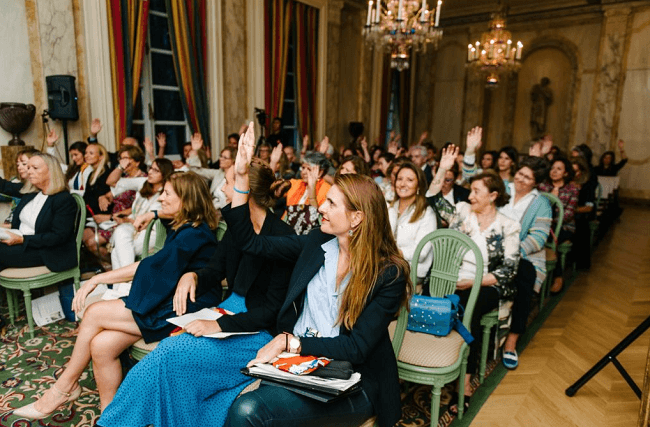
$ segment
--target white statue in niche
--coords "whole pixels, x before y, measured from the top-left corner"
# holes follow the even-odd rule
[[[553,93],[550,87],[550,79],[547,77],[543,77],[539,84],[534,85],[531,91],[531,100],[532,102],[530,124],[531,128],[531,138],[535,141],[540,139],[545,133],[547,129],[547,118],[548,108],[553,102]]]

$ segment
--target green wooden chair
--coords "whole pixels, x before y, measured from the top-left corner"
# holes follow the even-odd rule
[[[540,311],[543,306],[544,301],[547,296],[553,281],[553,275],[552,273],[556,266],[557,260],[557,253],[559,249],[554,240],[552,239],[545,244],[546,252],[546,268],[547,274],[540,290],[540,301],[539,305]],[[550,193],[543,192],[540,194],[548,199],[554,209],[557,208],[557,223],[554,231],[556,240],[558,238],[562,227],[564,213],[564,209],[562,203],[558,197]],[[567,249],[565,245],[564,250],[566,251],[563,257],[566,257]],[[564,262],[562,262],[562,267],[564,267]]]
[[[464,407],[464,377],[466,372],[469,347],[458,333],[454,330],[446,338],[406,330],[408,319],[408,312],[404,307],[400,312],[394,331],[392,344],[397,359],[398,371],[401,379],[415,383],[432,385],[431,426],[437,426],[440,413],[440,402],[441,390],[444,385],[459,378],[459,393],[458,418],[462,419]],[[411,269],[411,280],[414,285],[417,281],[417,268],[419,256],[425,244],[430,243],[433,247],[433,261],[430,273],[429,283],[430,295],[439,297],[455,293],[459,270],[465,254],[472,251],[476,260],[476,276],[465,311],[463,324],[470,331],[472,315],[482,279],[483,271],[483,259],[479,248],[469,237],[455,230],[442,229],[434,231],[423,238],[414,252]]]
[[[227,223],[223,220],[219,222],[218,227],[216,231],[216,237],[218,241],[221,241],[227,229]]]
[[[142,254],[139,259],[143,259],[159,251],[163,246],[165,242],[167,234],[165,228],[160,219],[155,220],[150,222],[147,227],[145,233],[143,244]],[[155,237],[155,242],[153,248],[150,248],[150,240],[152,231],[155,226],[156,232]]]
[[[18,314],[18,302],[17,297],[13,292],[19,290],[23,292],[30,337],[34,339],[34,323],[32,311],[32,301],[31,290],[49,286],[71,278],[74,279],[74,284],[75,292],[80,288],[80,274],[79,263],[77,262],[77,266],[69,270],[61,272],[51,272],[47,267],[43,266],[27,268],[9,268],[5,269],[0,272],[0,286],[6,288],[8,306],[10,321],[13,324]],[[82,197],[76,194],[72,194],[79,208],[76,226],[76,252],[77,260],[79,259],[83,233],[86,221],[86,212],[85,203]]]

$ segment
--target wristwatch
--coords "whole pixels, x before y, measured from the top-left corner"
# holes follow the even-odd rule
[[[292,353],[298,353],[299,350],[301,345],[299,338],[298,338],[294,336],[294,337],[289,340],[289,352]]]

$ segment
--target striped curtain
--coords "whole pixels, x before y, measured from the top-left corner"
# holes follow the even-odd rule
[[[317,93],[318,60],[318,33],[319,9],[295,1],[294,39],[295,43],[295,56],[296,64],[295,68],[296,84],[296,103],[298,119],[298,130],[300,136],[309,135],[311,142],[315,140],[317,109],[316,97]]]
[[[149,6],[150,0],[107,0],[108,16],[109,40],[111,56],[111,70],[116,140],[118,144],[126,137],[131,135],[134,109],[138,94],[146,41]]]
[[[285,0],[266,0],[265,5],[265,67],[266,71],[265,84],[265,108],[268,115],[267,125],[272,124],[270,119],[282,116],[285,90],[291,21],[294,8],[294,2]]]
[[[170,36],[173,54],[175,72],[181,92],[181,98],[185,114],[189,121],[191,132],[200,132],[206,145],[210,147],[210,129],[207,75],[206,10],[206,0],[166,0]]]

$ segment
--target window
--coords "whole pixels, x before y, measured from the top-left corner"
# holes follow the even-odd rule
[[[184,112],[174,69],[172,48],[169,34],[168,19],[164,0],[151,1],[149,15],[148,36],[138,99],[134,110],[133,135],[141,139],[145,136],[151,137],[158,148],[154,136],[161,132],[165,133],[167,137],[167,143],[165,154],[176,155],[182,153],[183,144],[190,139],[191,132]]]
[[[287,71],[285,83],[285,91],[284,95],[282,119],[283,126],[282,139],[285,144],[293,146],[299,151],[302,144],[302,137],[298,135],[297,120],[296,93],[295,64],[294,32],[290,31],[287,64]]]

